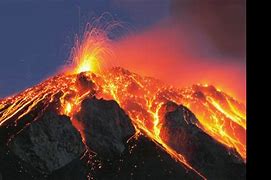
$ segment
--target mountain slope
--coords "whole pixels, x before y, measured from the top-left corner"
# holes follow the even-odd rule
[[[246,141],[246,123],[245,106],[225,93],[218,90],[212,86],[198,85],[182,89],[175,88],[155,79],[141,76],[119,67],[97,74],[86,72],[78,74],[58,75],[47,80],[14,96],[6,98],[0,101],[0,131],[1,143],[0,172],[5,178],[52,179],[74,179],[80,175],[82,179],[86,177],[97,179],[141,179],[145,177],[177,179],[181,178],[190,179],[214,179],[218,178],[227,179],[245,179]],[[80,134],[79,138],[84,150],[76,151],[76,156],[58,157],[73,152],[65,142],[78,144],[78,140],[69,142],[71,134],[74,131]],[[63,131],[61,127],[56,128],[51,123],[46,125],[44,118],[50,121],[55,119],[61,123],[68,121],[72,124],[70,128],[75,130],[65,130],[62,139],[57,136]],[[45,156],[39,149],[44,149],[43,145],[55,146],[64,153],[53,153]],[[31,137],[31,132],[39,136],[43,132],[47,132],[38,141]],[[65,174],[73,170],[75,175],[66,176]],[[33,129],[37,125],[44,128]],[[63,160],[52,164],[56,159]],[[41,140],[48,142],[44,144]],[[29,154],[32,158],[28,160]],[[63,123],[63,128],[67,127]],[[53,112],[54,116],[50,116]]]

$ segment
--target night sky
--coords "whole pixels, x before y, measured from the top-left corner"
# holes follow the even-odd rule
[[[178,0],[174,1],[166,0],[99,0],[77,1],[67,2],[63,0],[42,1],[36,0],[35,1],[25,0],[18,1],[14,0],[0,1],[0,98],[20,91],[36,84],[56,73],[65,62],[69,56],[70,49],[73,46],[74,34],[82,32],[83,25],[94,16],[98,16],[105,12],[109,12],[115,19],[124,22],[134,34],[139,33],[161,21],[169,17],[174,17],[177,21],[181,18],[185,18],[189,17],[193,25],[197,25],[205,34],[209,35],[211,42],[225,54],[236,57],[241,63],[245,63],[245,20],[244,15],[245,13],[244,0],[226,1],[221,1],[217,5],[216,1],[208,0],[204,1],[194,0]],[[219,23],[222,22],[220,18],[229,22],[223,25],[228,27],[229,31],[225,32]],[[228,41],[232,41],[230,46]]]

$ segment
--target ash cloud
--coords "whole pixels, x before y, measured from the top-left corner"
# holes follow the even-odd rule
[[[171,0],[171,9],[172,15],[176,23],[183,21],[189,22],[198,29],[206,34],[211,42],[222,54],[237,57],[241,57],[237,60],[244,62],[246,42],[246,0],[204,0],[206,1],[198,0]]]
[[[161,79],[169,83],[179,87],[188,86],[195,83],[205,83],[212,84],[220,88],[244,102],[246,97],[246,70],[245,47],[245,0],[227,1],[218,1],[210,0],[206,1],[194,0],[172,0],[168,5],[164,4],[164,8],[168,8],[168,14],[142,31],[127,36],[115,43],[114,47],[115,57],[115,64],[125,67],[132,71]],[[128,9],[133,7],[134,2],[129,2],[123,3],[122,6]],[[151,4],[155,2],[151,0],[146,4]],[[149,11],[151,12],[153,6],[149,6]],[[132,13],[138,14],[135,8]]]

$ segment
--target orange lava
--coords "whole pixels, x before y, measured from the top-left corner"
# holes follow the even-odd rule
[[[187,106],[197,117],[200,123],[197,125],[218,141],[232,148],[235,148],[245,161],[246,157],[246,111],[245,106],[225,93],[218,90],[212,86],[206,85],[195,85],[191,87],[182,89],[174,88],[154,79],[140,76],[134,73],[129,72],[120,68],[116,68],[105,73],[104,72],[103,78],[106,82],[102,84],[103,93],[102,97],[106,94],[111,94],[112,98],[116,100],[132,119],[137,127],[147,132],[154,139],[159,143],[166,147],[159,135],[160,131],[160,123],[159,110],[164,103],[171,101]]]

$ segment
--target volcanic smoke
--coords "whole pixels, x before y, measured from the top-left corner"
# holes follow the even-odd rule
[[[81,109],[82,100],[94,96],[99,99],[112,100],[116,101],[132,120],[132,123],[136,130],[135,139],[142,135],[150,139],[163,149],[174,159],[196,173],[201,177],[205,179],[205,177],[199,169],[194,167],[190,162],[185,155],[177,151],[173,146],[169,144],[169,134],[160,132],[164,125],[163,114],[165,110],[165,105],[169,102],[183,105],[192,111],[198,120],[194,122],[194,125],[202,130],[218,142],[222,144],[229,149],[236,151],[236,156],[240,156],[245,163],[246,159],[246,107],[236,99],[227,94],[222,88],[218,89],[211,84],[195,84],[189,87],[174,87],[154,78],[142,76],[119,67],[106,68],[106,62],[112,53],[110,48],[112,44],[109,39],[107,32],[112,26],[95,26],[88,24],[83,38],[76,37],[75,45],[71,52],[72,63],[65,68],[65,73],[54,76],[41,83],[18,94],[1,100],[0,103],[0,126],[7,127],[15,119],[15,126],[20,126],[22,119],[30,112],[41,106],[45,109],[52,103],[57,104],[56,108],[58,113],[69,116],[73,124],[80,133],[85,144],[86,142],[86,135],[84,131],[84,125],[79,122],[76,115]],[[130,64],[135,63],[138,68],[145,65],[136,61],[135,58],[142,58],[143,62],[145,57],[136,56],[126,53],[122,58],[125,57]],[[155,64],[155,60],[158,56],[157,51],[151,51],[148,60]],[[181,74],[173,74],[167,77],[184,79],[189,82],[189,77],[185,77]],[[20,132],[9,136],[10,140]],[[171,56],[167,56],[169,64]],[[186,63],[184,69],[190,65]],[[124,53],[126,50],[122,45]],[[164,69],[156,69],[161,71]]]

